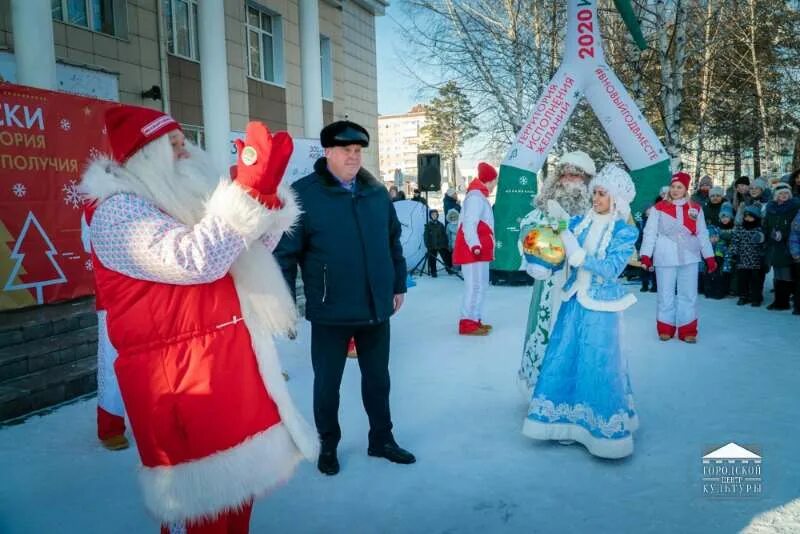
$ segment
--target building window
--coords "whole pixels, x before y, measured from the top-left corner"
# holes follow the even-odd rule
[[[320,36],[321,77],[322,89],[322,95],[323,99],[333,101],[333,67],[332,46],[331,39],[324,36]]]
[[[117,36],[115,18],[115,5],[119,0],[51,0],[51,10],[53,19],[75,25],[84,27],[91,30]]]
[[[199,126],[185,124],[181,124],[181,128],[186,138],[196,145],[202,148],[204,147],[204,132],[203,127]]]
[[[283,54],[282,21],[279,15],[265,11],[257,7],[248,5],[247,10],[246,30],[247,36],[248,72],[252,78],[283,85],[284,81],[283,76]]]
[[[166,17],[166,24],[168,36],[168,49],[171,54],[198,62],[199,58],[198,24],[197,20],[198,14],[198,0],[164,0]]]

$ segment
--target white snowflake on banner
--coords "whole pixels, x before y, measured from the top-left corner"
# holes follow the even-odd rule
[[[25,196],[27,192],[27,189],[25,185],[21,183],[15,183],[12,187],[12,192],[16,197],[21,198]]]
[[[499,249],[503,248],[503,242],[501,241],[497,241],[496,246],[497,249]]]
[[[71,128],[71,124],[69,120],[67,119],[61,119],[61,120],[59,124],[61,129],[65,131],[69,131]]]
[[[91,147],[89,151],[89,157],[92,161],[93,160],[97,159],[103,156],[102,152],[98,149],[94,147]]]
[[[84,267],[86,271],[93,271],[93,264],[91,259],[87,259],[84,264]]]
[[[528,183],[528,178],[525,176],[521,176],[519,179],[519,184],[522,186],[526,186]]]
[[[62,187],[62,191],[64,194],[63,198],[66,205],[71,205],[73,209],[80,209],[83,203],[84,199],[80,192],[76,180],[70,180],[70,182]]]

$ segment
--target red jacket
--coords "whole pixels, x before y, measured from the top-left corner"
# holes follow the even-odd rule
[[[494,248],[495,244],[493,231],[494,223],[492,208],[488,200],[489,192],[485,185],[480,180],[474,179],[469,186],[467,195],[464,201],[461,213],[453,251],[453,264],[460,265],[478,262],[491,262],[494,258]],[[476,246],[480,246],[480,253],[476,255],[473,251]]]

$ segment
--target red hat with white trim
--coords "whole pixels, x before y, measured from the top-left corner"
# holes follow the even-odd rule
[[[122,105],[108,109],[105,114],[105,122],[109,141],[115,161],[122,165],[133,155],[149,143],[174,130],[181,130],[179,123],[169,116],[155,109],[133,106]]]

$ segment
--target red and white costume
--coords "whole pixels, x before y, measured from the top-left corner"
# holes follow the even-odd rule
[[[281,234],[290,228],[299,212],[288,188],[279,188],[277,209],[269,209],[237,182],[222,178],[190,220],[168,213],[162,200],[175,193],[131,170],[151,168],[158,174],[158,150],[172,150],[164,134],[178,125],[160,113],[140,128],[150,144],[136,151],[128,163],[122,157],[94,161],[85,174],[81,188],[98,203],[90,227],[98,299],[106,310],[109,339],[119,353],[114,368],[141,459],[140,480],[147,508],[164,526],[161,532],[247,532],[252,500],[289,478],[300,458],[315,459],[318,452],[318,438],[292,404],[272,337],[293,327],[297,314],[280,270],[271,253]],[[134,114],[121,128],[132,128],[141,117]]]
[[[107,319],[107,312],[100,298],[96,296],[95,302],[98,328],[97,365],[97,436],[102,442],[120,436],[124,436],[125,431],[124,406],[122,398],[114,369],[114,363],[117,357],[117,353],[110,341],[108,336]],[[90,225],[96,206],[92,204],[86,207],[82,221],[82,239],[85,251],[91,254],[90,233]]]
[[[651,208],[644,231],[640,254],[643,264],[651,261],[655,269],[658,285],[657,331],[660,335],[672,337],[677,333],[680,339],[696,338],[698,330],[696,306],[699,262],[714,263],[714,256],[701,206],[685,198],[673,201],[661,200]],[[678,172],[672,180],[685,182],[688,190],[689,176]]]
[[[497,180],[497,171],[488,164],[480,163],[478,167],[478,177],[471,182],[464,200],[453,250],[453,264],[462,266],[465,289],[459,325],[459,333],[471,333],[481,327],[483,304],[486,290],[489,284],[489,266],[494,257],[494,218],[491,204],[488,199],[490,192],[485,183]]]

